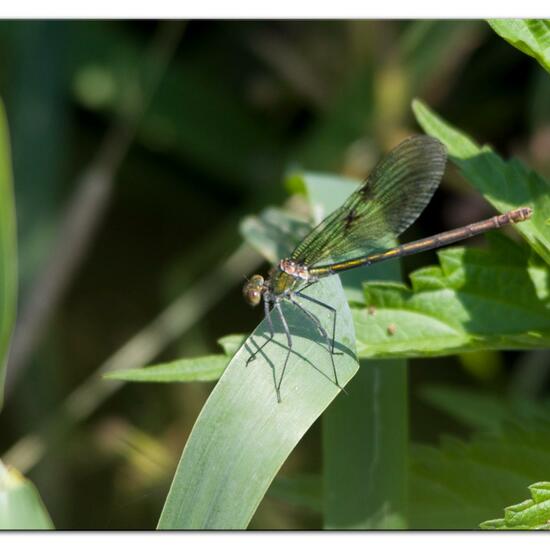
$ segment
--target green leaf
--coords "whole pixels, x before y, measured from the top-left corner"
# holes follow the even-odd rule
[[[13,468],[6,468],[0,461],[0,530],[34,530],[53,529],[52,522],[36,488],[32,483]]]
[[[535,58],[549,73],[550,71],[550,20],[540,19],[489,19],[488,23],[496,33],[525,54]]]
[[[168,363],[139,368],[127,369],[111,372],[102,376],[106,379],[140,382],[158,382],[162,383],[179,382],[205,382],[219,380],[231,358],[246,339],[246,335],[235,334],[222,337],[218,342],[224,350],[224,355],[210,355],[193,358],[180,359]]]
[[[493,530],[550,530],[550,482],[537,482],[528,487],[531,493],[532,498],[515,505],[505,508],[504,514],[504,518],[500,519],[486,521],[480,524],[480,529]]]
[[[234,356],[201,412],[183,452],[158,525],[159,529],[241,529],[246,527],[273,479],[285,460],[304,434],[340,391],[335,385],[330,358],[324,341],[310,323],[305,323],[302,314],[286,303],[282,305],[294,343],[281,388],[282,403],[277,402],[274,380],[280,377],[288,347],[280,323],[275,315],[276,340],[253,362],[246,365],[251,352],[264,342],[268,327],[265,319]],[[311,288],[311,296],[335,306],[338,313],[336,348],[343,353],[334,357],[340,383],[345,385],[359,368],[355,359],[353,325],[342,288],[337,278],[329,278]],[[325,324],[329,315],[321,308],[311,307]]]
[[[2,406],[6,364],[12,330],[15,323],[17,291],[17,262],[15,208],[12,184],[9,138],[6,116],[3,104],[0,99],[0,410]]]
[[[550,184],[536,173],[527,169],[524,165],[515,159],[505,162],[487,145],[480,147],[469,137],[450,125],[428,108],[425,104],[418,100],[413,100],[413,110],[419,124],[427,133],[441,140],[447,147],[450,157],[459,168],[466,179],[501,213],[522,206],[529,206],[534,209],[532,218],[515,226],[546,262],[550,263]]]
[[[423,445],[413,445],[412,450],[411,477],[410,526],[415,529],[474,529],[488,517],[497,517],[507,504],[523,498],[525,487],[547,476],[550,462],[550,424],[547,419],[532,419],[519,423],[509,419],[499,427],[497,432],[477,434],[468,442],[445,436],[438,447]]]
[[[248,335],[240,334],[231,334],[218,339],[218,343],[223,349],[226,356],[232,357],[236,352],[242,345],[246,339]]]
[[[121,380],[137,382],[159,382],[163,383],[174,382],[199,382],[219,380],[229,361],[227,355],[211,355],[197,358],[186,359],[182,359],[163,364],[142,368],[133,368],[116,371],[106,374],[103,378],[115,380]]]
[[[370,283],[365,286],[367,307],[354,305],[352,311],[356,327],[358,356],[363,357],[407,357],[436,356],[480,349],[521,349],[542,348],[550,346],[549,268],[541,262],[532,260],[525,250],[500,234],[488,235],[490,250],[470,248],[449,248],[438,252],[440,265],[420,269],[411,274],[412,288],[396,283]]]

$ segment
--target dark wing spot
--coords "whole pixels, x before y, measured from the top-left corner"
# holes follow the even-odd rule
[[[372,200],[374,197],[374,190],[372,185],[369,185],[369,181],[360,189],[360,193],[362,197],[365,201]]]
[[[344,229],[348,230],[358,217],[354,209],[351,209],[348,213],[345,218],[345,222]]]

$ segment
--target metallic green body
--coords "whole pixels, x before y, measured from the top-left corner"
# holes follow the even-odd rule
[[[303,281],[283,271],[278,268],[274,268],[270,274],[270,291],[273,296],[278,296],[283,295],[296,289]]]

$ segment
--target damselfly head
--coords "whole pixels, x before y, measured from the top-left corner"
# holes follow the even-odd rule
[[[264,278],[260,275],[254,275],[243,285],[243,295],[245,300],[248,304],[252,306],[256,306],[260,303],[261,299],[264,289]]]

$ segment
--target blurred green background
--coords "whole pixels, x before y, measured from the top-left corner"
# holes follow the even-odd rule
[[[251,332],[261,315],[241,301],[241,283],[253,268],[267,268],[256,255],[242,251],[238,225],[243,216],[288,199],[282,183],[288,170],[298,167],[364,178],[381,154],[418,129],[409,106],[413,96],[422,98],[445,118],[481,142],[491,143],[502,156],[517,155],[546,178],[550,177],[550,77],[533,60],[508,45],[482,21],[360,21],[22,22],[0,22],[0,94],[6,103],[12,141],[20,262],[19,328],[12,349],[5,409],[0,417],[0,454],[9,450],[59,408],[71,392],[92,377],[91,407],[79,393],[72,401],[81,417],[75,428],[58,419],[44,456],[30,462],[29,477],[35,482],[57,528],[78,529],[154,528],[182,447],[212,385],[129,384],[102,400],[101,392],[115,383],[100,380],[97,369],[182,295],[188,300],[177,308],[176,322],[152,327],[140,344],[154,346],[147,363],[218,352],[217,339],[227,334]],[[457,357],[410,361],[411,439],[435,444],[442,434],[468,435],[468,430],[422,400],[421,389],[433,383],[480,389],[499,395],[543,396],[548,393],[548,353],[489,352]],[[425,236],[491,215],[492,210],[449,165],[442,188],[404,240]],[[314,528],[322,525],[316,513],[273,497],[263,500],[251,528]],[[288,474],[320,471],[320,428],[315,424],[282,469]],[[436,261],[432,252],[405,259],[404,272]],[[32,447],[17,450],[22,461],[34,452]],[[141,366],[129,357],[125,366]]]

